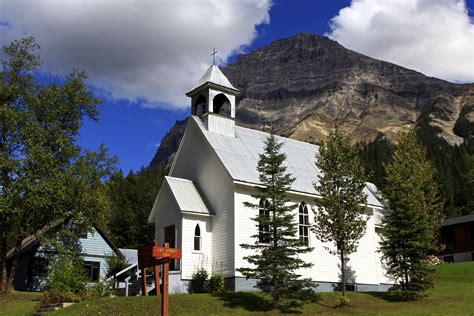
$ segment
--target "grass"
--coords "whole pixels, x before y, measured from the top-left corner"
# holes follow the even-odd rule
[[[37,292],[23,292],[11,291],[7,296],[0,295],[0,315],[12,315],[17,316],[30,315],[35,312],[35,311],[39,305],[39,303],[42,294]]]
[[[351,306],[339,308],[335,307],[339,293],[322,293],[321,300],[316,303],[306,305],[301,311],[301,315],[444,315],[474,315],[474,262],[444,265],[437,267],[435,288],[430,290],[427,297],[415,302],[390,302],[385,293],[349,293]],[[220,295],[200,294],[179,294],[170,296],[170,315],[281,315],[278,311],[267,310],[262,293],[225,293]],[[156,315],[160,307],[159,297],[116,297],[83,302],[53,313],[52,316],[71,315]],[[17,313],[9,314],[0,310],[0,315],[22,315]]]

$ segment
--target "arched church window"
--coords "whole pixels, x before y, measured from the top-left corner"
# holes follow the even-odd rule
[[[303,202],[301,202],[299,206],[299,238],[303,245],[309,246],[309,217],[307,205]]]
[[[220,115],[228,117],[231,117],[231,105],[229,100],[224,94],[220,93],[221,94],[216,95],[213,100],[213,112]]]
[[[270,218],[270,211],[269,209],[270,205],[270,201],[267,199],[263,199],[263,197],[260,201],[259,206],[259,242],[264,243],[269,243],[270,241],[270,227],[268,222]]]
[[[193,114],[199,116],[207,112],[208,111],[207,106],[207,101],[205,97],[206,96],[200,95],[196,100],[193,107]]]
[[[194,250],[197,251],[201,251],[201,233],[199,224],[197,224],[195,228],[194,237]]]

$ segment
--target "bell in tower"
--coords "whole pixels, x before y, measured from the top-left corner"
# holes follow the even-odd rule
[[[234,119],[235,117],[235,101],[238,94],[239,90],[234,87],[227,78],[216,65],[211,65],[200,79],[196,87],[187,93],[185,94],[191,98],[191,111],[192,115],[201,116],[208,113],[211,113]]]

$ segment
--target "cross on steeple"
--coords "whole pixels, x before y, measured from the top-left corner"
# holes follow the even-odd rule
[[[217,54],[217,50],[216,52],[215,48],[213,48],[213,53],[211,53],[211,55],[213,58],[213,65],[215,65],[215,55]]]

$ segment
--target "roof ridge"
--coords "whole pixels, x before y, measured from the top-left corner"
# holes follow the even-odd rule
[[[318,145],[303,141],[287,137],[275,134],[276,137],[294,142],[301,143],[318,148],[318,150],[320,146]],[[248,130],[255,133],[262,133],[260,134],[270,135],[270,133],[258,130],[253,129],[246,127],[240,126],[236,124],[235,126],[236,128]]]
[[[186,182],[194,182],[191,180],[182,178],[170,176],[165,176],[165,178],[169,178],[175,180],[180,180]]]

